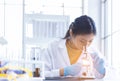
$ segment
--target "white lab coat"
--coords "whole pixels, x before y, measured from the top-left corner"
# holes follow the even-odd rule
[[[66,39],[58,39],[60,40],[56,40],[49,44],[48,46],[44,51],[42,55],[42,59],[41,57],[42,61],[46,62],[45,63],[45,77],[59,77],[60,76],[59,69],[62,68],[66,67],[67,66],[71,65],[70,62],[67,51],[66,44]],[[95,75],[96,76],[100,78],[104,76],[102,75],[97,72],[98,71],[93,70]],[[80,56],[77,62],[80,62],[81,56]],[[81,76],[79,74],[75,76]]]

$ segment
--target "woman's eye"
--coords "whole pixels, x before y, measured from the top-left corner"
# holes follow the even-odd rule
[[[83,43],[83,41],[79,41],[82,43]]]
[[[90,44],[92,41],[89,41]]]
[[[84,44],[86,42],[84,41],[79,41]]]

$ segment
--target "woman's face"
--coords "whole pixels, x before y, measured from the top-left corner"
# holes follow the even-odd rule
[[[81,49],[79,50],[83,49],[83,46],[89,46],[92,42],[94,38],[95,35],[92,33],[90,34],[82,35],[78,35],[74,36],[72,35],[70,40],[74,45],[76,48],[77,49]]]

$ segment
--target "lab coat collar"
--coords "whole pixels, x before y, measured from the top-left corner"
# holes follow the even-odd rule
[[[66,47],[66,39],[61,39],[59,45],[58,46],[59,48],[63,48]]]
[[[62,53],[61,53],[66,64],[66,65],[70,65],[70,61],[67,50],[66,45],[66,39],[61,39],[59,45],[58,46],[61,50],[62,51],[64,52]]]

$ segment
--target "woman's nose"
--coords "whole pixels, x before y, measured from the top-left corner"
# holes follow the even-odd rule
[[[91,43],[87,42],[84,42],[83,45],[85,46],[87,46]]]

